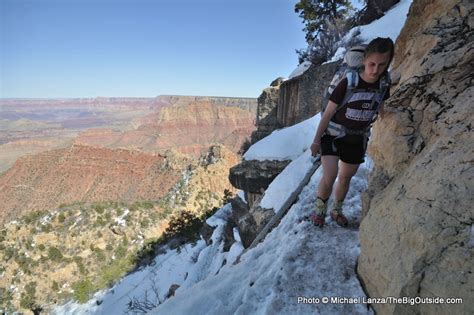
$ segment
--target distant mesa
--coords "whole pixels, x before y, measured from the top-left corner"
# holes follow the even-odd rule
[[[123,132],[110,129],[91,129],[83,132],[76,138],[76,144],[114,148],[138,148],[147,152],[159,152],[169,149],[174,149],[182,153],[198,156],[206,151],[210,145],[218,143],[223,144],[234,152],[238,152],[242,144],[255,128],[256,99],[239,99],[196,97],[165,96],[161,99],[171,104],[161,108],[156,112],[141,118],[137,121],[138,125],[136,129]]]

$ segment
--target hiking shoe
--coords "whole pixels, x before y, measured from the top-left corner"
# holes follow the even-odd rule
[[[346,217],[343,215],[342,211],[343,201],[335,201],[333,208],[330,215],[332,219],[333,220],[339,225],[345,227],[348,225],[348,221]]]
[[[348,225],[348,221],[346,217],[341,213],[343,212],[331,211],[331,219],[335,221],[339,226],[345,227]]]
[[[327,211],[327,200],[325,203],[319,196],[316,200],[316,204],[315,211],[311,216],[310,218],[314,225],[321,227],[324,226],[326,213]]]
[[[310,217],[310,219],[313,223],[316,226],[323,227],[325,222],[325,216],[321,216],[315,213],[312,213]]]

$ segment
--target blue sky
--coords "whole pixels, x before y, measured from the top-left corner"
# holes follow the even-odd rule
[[[303,24],[294,10],[295,0],[72,0],[0,0],[0,19],[1,97],[13,97],[44,98],[109,96],[150,97],[165,94],[256,97],[278,76],[288,76],[297,65],[298,59],[294,49],[305,48]]]

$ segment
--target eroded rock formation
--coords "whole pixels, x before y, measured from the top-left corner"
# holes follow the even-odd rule
[[[280,92],[279,103],[277,109],[277,122],[283,126],[290,126],[302,121],[318,113],[321,109],[321,103],[323,99],[324,93],[327,88],[328,82],[330,82],[339,63],[338,61],[318,66],[313,65],[301,75],[283,82],[280,87]]]
[[[239,164],[231,168],[229,172],[229,180],[234,187],[244,190],[246,192],[261,194],[284,168],[288,165],[290,161],[270,161],[244,160]]]
[[[375,164],[364,203],[366,215],[361,224],[360,231],[361,252],[358,271],[370,296],[377,297],[381,296],[462,297],[464,304],[421,304],[412,306],[404,304],[381,304],[373,305],[380,314],[474,314],[474,269],[473,250],[474,194],[473,175],[474,137],[472,129],[473,117],[473,49],[474,5],[472,1],[436,0],[414,0],[407,21],[397,41],[396,57],[393,69],[400,79],[386,105],[388,114],[376,123],[369,151]]]
[[[189,154],[195,157],[206,152],[211,145],[219,143],[224,145],[235,152],[239,151],[245,139],[249,138],[255,127],[255,120],[256,102],[247,101],[240,104],[237,97],[230,106],[225,105],[229,102],[216,103],[205,98],[189,97],[175,97],[169,96],[169,101],[173,105],[163,107],[156,113],[149,115],[141,120],[140,124],[136,129],[123,132],[110,129],[95,129],[84,132],[76,140],[76,144],[117,148],[129,148],[138,149],[148,152],[161,152],[168,149],[173,149],[185,154]]]
[[[0,200],[2,200],[0,215],[1,221],[16,218],[30,211],[37,210],[49,210],[63,203],[70,203],[78,201],[98,201],[109,200],[130,202],[136,200],[154,200],[165,195],[179,178],[183,167],[167,163],[165,157],[136,151],[107,149],[74,145],[66,149],[54,150],[20,158],[0,179]]]
[[[283,81],[283,78],[276,78],[270,85],[270,87],[265,88],[262,92],[257,101],[258,102],[257,111],[257,130],[253,132],[251,138],[251,142],[254,143],[270,134],[274,130],[281,127],[277,120],[276,115],[277,108],[279,100],[280,90],[280,86]]]

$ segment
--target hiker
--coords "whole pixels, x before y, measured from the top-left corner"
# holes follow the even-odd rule
[[[320,151],[323,170],[323,175],[318,187],[315,213],[311,214],[311,219],[316,226],[323,227],[328,205],[328,200],[332,192],[333,185],[337,176],[338,180],[335,190],[335,199],[333,208],[330,214],[331,218],[340,226],[348,226],[348,221],[343,212],[343,202],[348,191],[351,179],[356,173],[360,165],[364,160],[371,125],[377,117],[378,111],[383,119],[383,101],[389,97],[389,76],[387,70],[392,60],[394,53],[394,42],[389,38],[376,38],[369,43],[365,49],[360,51],[361,63],[360,69],[353,71],[353,76],[347,76],[338,83],[330,96],[321,118],[318,128],[311,147],[312,156],[316,156]],[[348,88],[349,78],[352,83],[352,77],[356,78],[354,88]],[[386,82],[384,88],[382,82]]]

